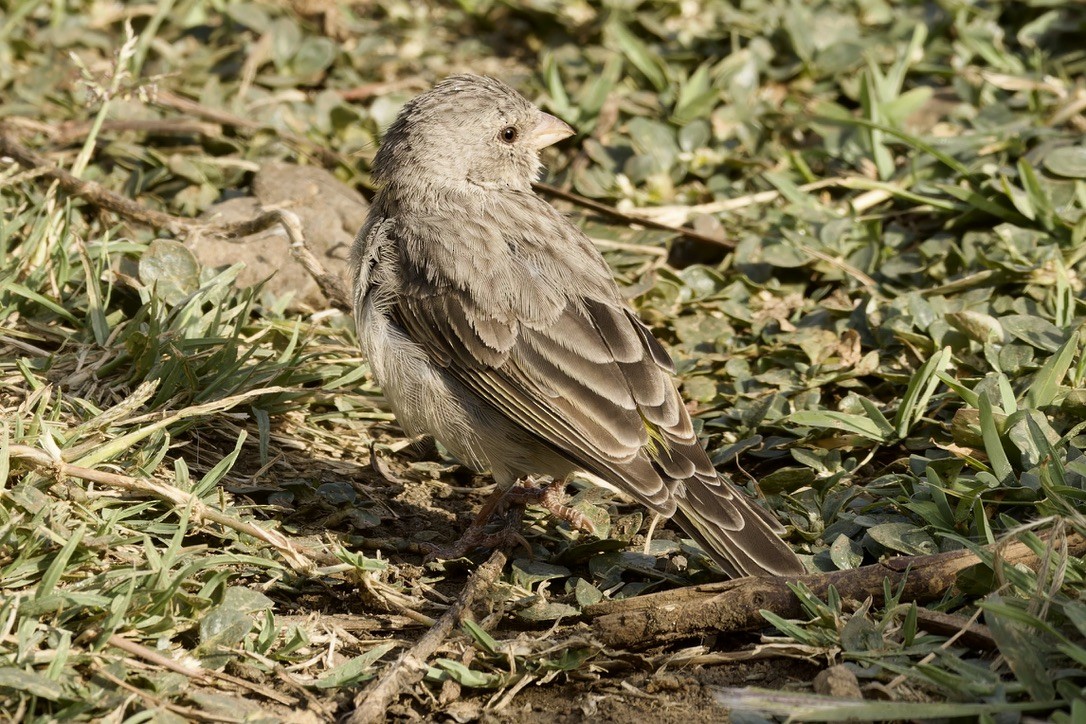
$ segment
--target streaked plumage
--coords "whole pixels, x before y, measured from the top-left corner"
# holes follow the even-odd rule
[[[403,428],[412,434],[431,434],[464,463],[477,470],[489,470],[503,487],[529,475],[564,476],[582,469],[679,524],[730,574],[801,574],[801,564],[778,536],[778,523],[719,477],[697,439],[673,380],[674,368],[668,354],[623,301],[605,262],[586,236],[530,189],[539,169],[538,150],[573,132],[498,80],[474,76],[453,76],[408,103],[389,130],[374,163],[374,178],[382,185],[352,251],[356,319],[362,346]]]

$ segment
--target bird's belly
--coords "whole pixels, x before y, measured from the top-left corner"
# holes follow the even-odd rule
[[[371,304],[367,303],[359,330],[361,346],[369,361],[373,372],[401,426],[410,435],[430,434],[462,463],[480,472],[489,469],[499,485],[508,485],[527,475],[548,475],[558,478],[569,474],[577,467],[566,458],[540,442],[518,425],[493,409],[432,361],[422,348],[407,337],[404,332]]]

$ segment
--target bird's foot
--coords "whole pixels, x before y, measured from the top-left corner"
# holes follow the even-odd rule
[[[524,506],[531,504],[542,508],[575,529],[595,534],[595,526],[589,518],[580,512],[562,503],[565,481],[554,481],[540,485],[532,478],[526,478],[505,491],[497,490],[483,506],[474,520],[459,539],[448,546],[431,546],[424,560],[428,562],[438,559],[450,560],[462,557],[473,550],[480,548],[510,547],[519,544],[531,554],[531,546],[519,531],[521,515]],[[486,529],[498,508],[513,507],[506,526],[495,532],[487,534]]]
[[[506,495],[506,499],[521,505],[531,504],[542,508],[560,520],[566,521],[574,529],[592,534],[596,533],[594,524],[584,513],[562,503],[565,486],[565,480],[557,480],[541,485],[535,485],[533,480],[529,478],[523,483],[519,483],[509,490]]]

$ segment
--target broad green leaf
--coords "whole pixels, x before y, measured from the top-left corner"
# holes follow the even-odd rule
[[[938,547],[929,534],[911,523],[897,522],[877,524],[867,529],[867,534],[874,540],[885,548],[908,555],[928,555],[938,551]]]
[[[168,239],[155,239],[140,258],[139,265],[140,280],[146,285],[155,289],[155,293],[170,305],[178,305],[200,287],[200,265],[192,251],[181,243]]]
[[[360,656],[355,657],[329,670],[311,685],[322,690],[353,685],[372,678],[374,675],[371,671],[375,663],[397,645],[395,642],[387,642],[376,646]]]
[[[1044,168],[1053,174],[1069,178],[1086,179],[1086,146],[1064,146],[1053,150],[1046,154],[1043,161]]]
[[[512,565],[514,582],[518,585],[530,589],[537,583],[553,579],[569,577],[572,572],[566,567],[549,564],[542,561],[522,559],[516,559]]]
[[[878,442],[884,442],[888,439],[880,425],[869,417],[848,413],[825,410],[816,411],[798,411],[791,414],[788,418],[793,424],[823,429],[840,430],[860,435]]]

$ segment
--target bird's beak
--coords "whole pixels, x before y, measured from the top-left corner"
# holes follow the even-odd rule
[[[528,134],[526,141],[528,146],[537,151],[575,134],[575,130],[566,123],[554,116],[543,112],[540,120]]]

